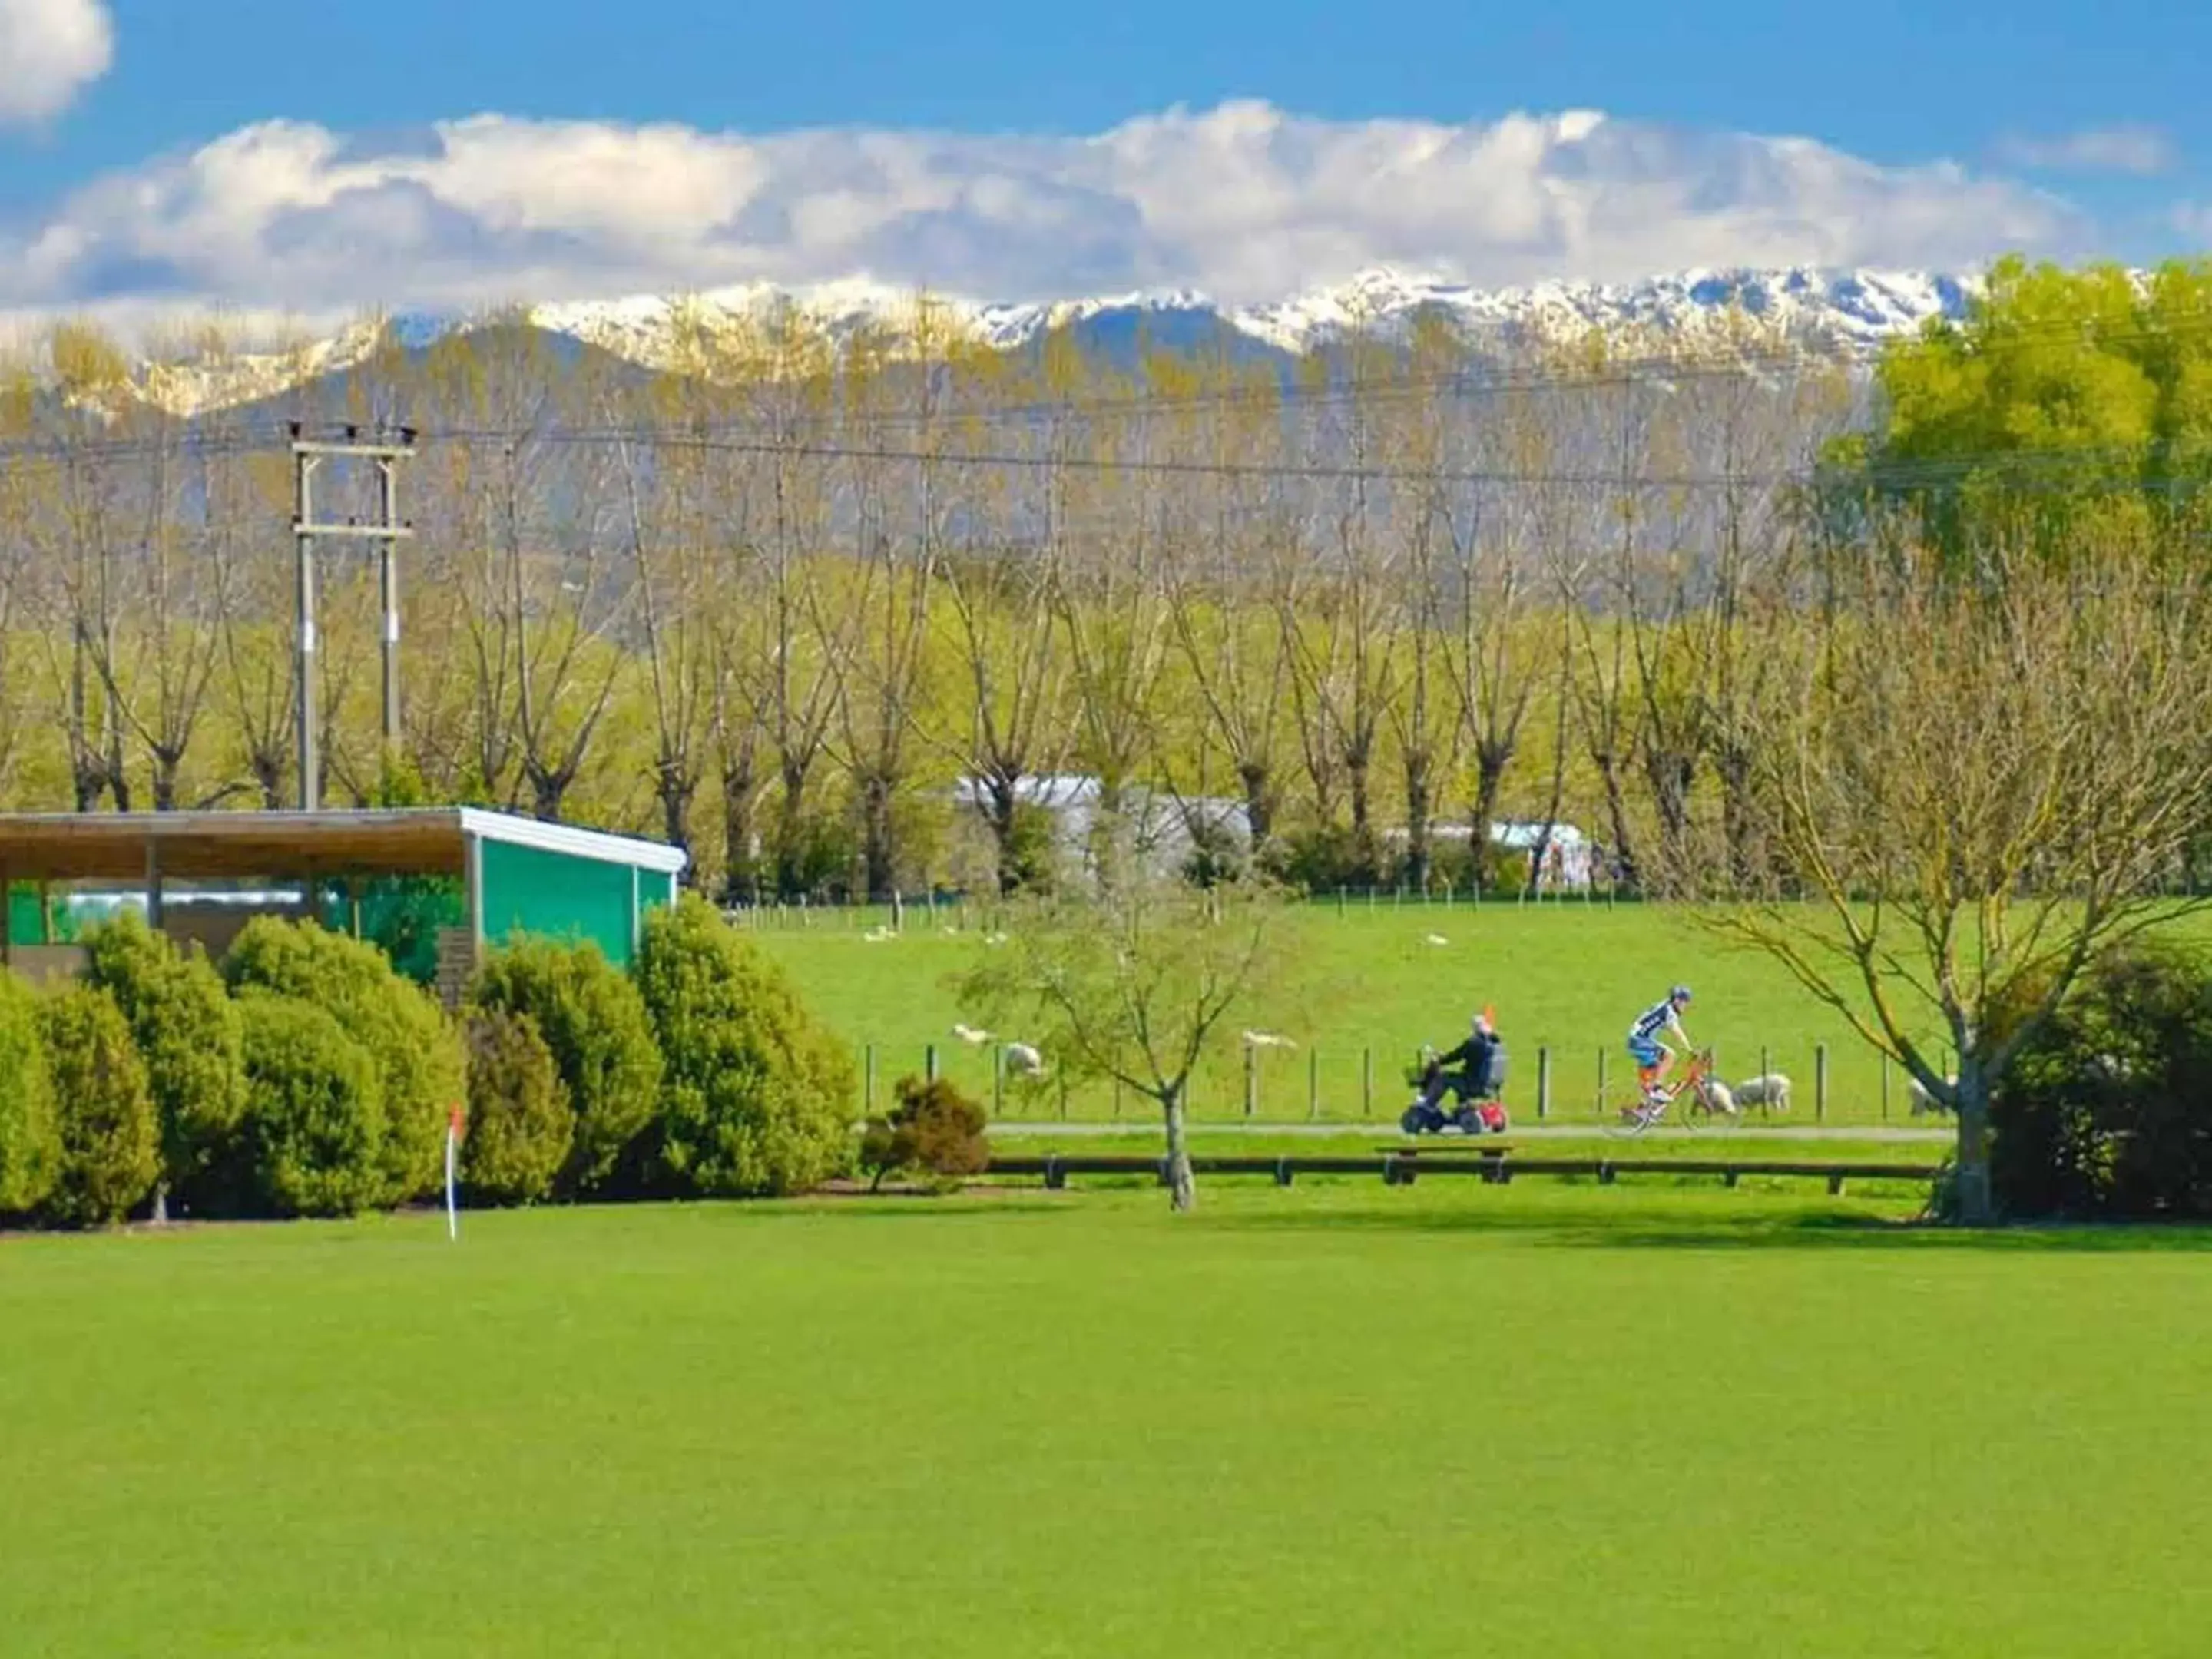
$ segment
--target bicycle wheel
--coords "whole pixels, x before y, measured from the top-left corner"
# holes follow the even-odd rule
[[[1650,1107],[1644,1103],[1640,1091],[1632,1091],[1626,1093],[1610,1096],[1603,1102],[1601,1116],[1601,1131],[1612,1139],[1635,1139],[1663,1117],[1667,1106]]]

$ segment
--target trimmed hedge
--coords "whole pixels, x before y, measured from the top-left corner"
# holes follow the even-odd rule
[[[234,1208],[239,1170],[229,1166],[246,1106],[240,1019],[218,973],[197,948],[186,956],[166,936],[154,932],[137,911],[125,908],[88,936],[86,981],[110,994],[129,1024],[146,1069],[158,1115],[162,1181],[197,1208]]]
[[[65,1224],[103,1225],[119,1222],[150,1194],[160,1175],[158,1117],[145,1067],[121,1011],[105,991],[82,985],[70,985],[46,998],[39,1007],[39,1024],[57,1109],[62,1147],[58,1179],[45,1203],[45,1212]]]
[[[480,971],[471,997],[478,1007],[528,1018],[551,1054],[575,1119],[570,1148],[553,1189],[563,1198],[604,1190],[613,1180],[626,1152],[652,1123],[660,1089],[663,1065],[647,1007],[637,986],[609,962],[595,944],[568,945],[526,937],[495,952]]]
[[[0,1215],[25,1215],[39,1210],[51,1195],[59,1177],[63,1155],[61,1127],[42,1034],[40,1000],[27,982],[11,974],[0,973]]]
[[[635,971],[664,1060],[658,1153],[659,1175],[672,1191],[702,1196],[780,1194],[805,1190],[851,1167],[856,1072],[850,1053],[807,1013],[782,971],[695,894],[685,893],[673,908],[654,910],[647,920]]]
[[[530,1017],[493,1008],[477,1012],[469,1025],[468,1121],[461,1152],[461,1178],[467,1194],[501,1204],[529,1203],[546,1199],[568,1159],[578,1121],[553,1055]]]
[[[305,1000],[250,988],[240,999],[252,1172],[258,1194],[266,1209],[279,1215],[343,1216],[375,1206],[386,1191],[387,1177],[383,1159],[387,1125],[380,1067],[368,1048],[351,1037],[331,1012]]]
[[[380,1075],[385,1130],[379,1158],[384,1180],[376,1201],[394,1205],[430,1194],[440,1186],[448,1109],[463,1097],[466,1073],[460,1032],[432,996],[396,972],[377,947],[307,923],[295,924],[266,916],[256,918],[241,932],[224,964],[225,977],[234,992],[254,987],[311,1003],[337,1017],[348,1034],[371,1054]]]

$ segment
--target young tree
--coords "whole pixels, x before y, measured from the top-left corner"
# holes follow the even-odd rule
[[[1779,663],[1767,684],[1729,714],[1726,738],[1747,757],[1776,871],[1758,901],[1707,911],[1712,927],[1771,955],[1957,1115],[1956,1206],[1967,1223],[1990,1219],[1987,1110],[1991,1090],[2100,952],[2172,915],[2179,902],[2160,896],[2193,841],[2212,826],[2212,658],[2202,647],[2212,595],[2201,573],[2182,578],[2120,548],[2106,548],[2071,577],[2022,550],[1960,578],[1933,551],[1864,562],[1832,628],[1801,615],[1775,619],[1756,642]],[[1726,836],[1708,823],[1681,839],[1667,886],[1683,896],[1727,895],[1738,876]],[[1940,1035],[1956,1055],[1954,1081],[1930,1039]]]
[[[1232,1011],[1262,1000],[1277,954],[1273,939],[1282,901],[1263,881],[1250,874],[1204,890],[1132,863],[1117,871],[1095,901],[1055,896],[1019,901],[1007,915],[1006,944],[989,949],[958,981],[958,996],[976,1015],[1007,1030],[1022,1030],[1052,1068],[1072,1079],[1087,1077],[1115,1079],[1156,1103],[1163,1112],[1172,1207],[1188,1212],[1196,1201],[1185,1125],[1190,1079],[1200,1060],[1225,1048],[1226,1022]]]

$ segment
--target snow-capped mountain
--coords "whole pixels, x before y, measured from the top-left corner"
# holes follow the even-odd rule
[[[1401,336],[1418,317],[1450,322],[1479,346],[1565,340],[1595,329],[1635,331],[1647,339],[1682,338],[1748,322],[1759,339],[1847,361],[1863,361],[1888,340],[1936,316],[1961,317],[1981,285],[1978,277],[1928,272],[1799,268],[1688,270],[1623,285],[1564,281],[1489,290],[1385,268],[1271,303],[1231,307],[1194,291],[1157,291],[1041,302],[1000,303],[933,295],[932,315],[1000,350],[1018,350],[1059,330],[1109,356],[1131,352],[1143,339],[1170,346],[1220,343],[1245,356],[1288,360],[1359,331]],[[915,292],[857,279],[795,289],[758,283],[683,297],[647,295],[535,306],[509,319],[654,372],[677,367],[686,339],[737,338],[784,310],[841,344],[867,331],[894,342],[913,339],[922,312]],[[489,318],[413,314],[361,320],[331,336],[278,350],[137,364],[131,376],[135,394],[185,418],[277,396],[295,386],[352,369],[385,346],[416,352],[449,335],[483,326]]]

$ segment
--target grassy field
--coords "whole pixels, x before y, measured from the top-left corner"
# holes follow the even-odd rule
[[[1602,1050],[1609,1084],[1622,1085],[1632,1068],[1623,1045],[1629,1021],[1678,981],[1689,981],[1698,996],[1686,1024],[1695,1039],[1716,1047],[1723,1075],[1734,1081],[1757,1073],[1763,1055],[1796,1085],[1795,1120],[1814,1118],[1816,1046],[1828,1048],[1830,1121],[1869,1124],[1884,1121],[1883,1067],[1839,1016],[1816,1001],[1768,957],[1721,945],[1674,908],[1578,903],[1391,906],[1314,906],[1297,913],[1285,931],[1304,988],[1287,1006],[1256,1011],[1252,1023],[1299,1028],[1310,1041],[1300,1051],[1262,1054],[1258,1117],[1395,1120],[1408,1095],[1401,1073],[1420,1042],[1456,1043],[1474,1006],[1493,1005],[1514,1057],[1507,1102],[1524,1120],[1534,1112],[1538,1048],[1552,1049],[1553,1116],[1592,1118]],[[896,939],[870,939],[884,915],[881,910],[789,918],[754,935],[789,969],[811,1002],[855,1046],[874,1048],[879,1100],[899,1073],[921,1070],[933,1042],[944,1072],[988,1101],[992,1092],[990,1057],[951,1036],[962,1013],[946,983],[980,950],[975,928],[957,932],[960,913],[910,915],[907,933]],[[1216,1118],[1243,1114],[1243,1076],[1234,1062],[1200,1078],[1194,1110]],[[1091,1089],[1070,1098],[1071,1118],[1111,1119],[1118,1104],[1108,1091]],[[1053,1092],[1004,1102],[1008,1115],[1057,1115],[1061,1103]],[[1902,1073],[1889,1072],[1887,1119],[1905,1122],[1909,1110]],[[1133,1116],[1139,1104],[1125,1097],[1118,1110]]]
[[[2198,1451],[2212,1436],[2212,1364],[2190,1334],[2212,1320],[2212,1260],[2202,1234],[1939,1237],[1881,1224],[1882,1204],[1529,1183],[1506,1188],[1209,1187],[1195,1217],[1170,1218],[1155,1193],[471,1214],[456,1249],[434,1216],[124,1237],[0,1239],[0,1648],[12,1655],[1113,1654],[2194,1655],[2212,1620],[2198,1544],[2212,1521]]]

